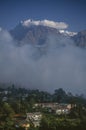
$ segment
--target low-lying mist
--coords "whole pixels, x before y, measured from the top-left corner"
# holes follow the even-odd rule
[[[62,88],[67,91],[71,91],[74,93],[86,93],[86,50],[75,46],[73,42],[68,38],[60,37],[48,36],[48,40],[46,42],[45,46],[39,47],[38,46],[34,47],[30,44],[25,44],[22,46],[17,46],[18,43],[17,43],[7,31],[1,29],[0,34],[0,82],[3,83],[12,83],[20,85],[29,88],[38,89],[48,91],[53,93],[54,89]]]

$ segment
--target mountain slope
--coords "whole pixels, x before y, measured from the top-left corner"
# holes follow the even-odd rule
[[[16,26],[13,30],[10,31],[11,34],[14,38],[15,39],[20,43],[18,44],[26,44],[24,43],[29,44],[35,45],[40,44],[44,44],[46,41],[48,36],[51,35],[57,36],[57,33],[59,36],[59,31],[58,33],[57,29],[49,27],[47,27],[40,25],[39,26],[33,25],[28,28],[25,26],[23,26],[20,22],[20,24]]]
[[[54,40],[55,42],[56,40],[58,45],[60,41],[61,44],[62,42],[62,44],[60,45],[63,45],[67,39],[69,39],[73,42],[74,42],[75,45],[81,47],[86,47],[86,30],[76,33],[74,32],[68,32],[70,31],[55,28],[54,26],[57,26],[55,25],[51,26],[50,24],[48,27],[48,22],[46,26],[45,22],[46,24],[46,21],[34,21],[28,20],[30,21],[26,20],[28,21],[21,22],[12,30],[10,32],[13,37],[18,43],[18,45],[22,45],[27,44],[36,45],[40,46],[40,47],[48,42],[49,42],[49,38],[51,38],[51,36]],[[63,38],[63,44],[62,41],[62,40]]]
[[[86,47],[86,30],[83,31],[79,32],[78,33],[78,34],[73,37],[73,39],[76,45],[80,47]]]

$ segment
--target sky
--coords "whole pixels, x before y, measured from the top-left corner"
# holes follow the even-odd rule
[[[69,31],[80,31],[86,29],[86,0],[0,0],[0,27],[4,28],[9,30],[15,27],[20,21],[29,19],[38,20],[42,20],[46,19],[51,20],[58,22],[64,22],[68,24],[69,25],[68,28]]]

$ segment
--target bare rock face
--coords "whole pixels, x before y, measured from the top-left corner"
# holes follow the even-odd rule
[[[40,26],[42,25],[37,26],[33,25],[28,28],[24,26],[20,23],[19,25],[18,25],[12,30],[10,32],[14,39],[17,40],[20,45],[25,44],[39,45],[40,44],[41,45],[45,43],[49,35],[55,35],[55,36],[60,33],[56,30],[58,29],[48,27]]]

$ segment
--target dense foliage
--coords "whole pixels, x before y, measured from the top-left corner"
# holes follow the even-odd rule
[[[38,90],[31,90],[23,88],[15,87],[14,85],[7,87],[0,87],[0,130],[13,130],[20,129],[22,130],[24,128],[15,128],[14,125],[14,115],[17,114],[26,115],[27,112],[41,111],[43,113],[43,117],[41,121],[40,126],[39,128],[28,128],[32,130],[38,130],[36,129],[43,130],[70,130],[85,130],[86,128],[86,99],[82,96],[84,95],[77,95],[75,96],[70,93],[71,92],[67,93],[61,88],[57,89],[53,94],[50,94],[50,93]],[[72,108],[69,114],[68,115],[64,115],[58,116],[53,114],[47,113],[42,109],[38,108],[34,108],[33,106],[35,103],[39,103],[42,102],[52,102],[65,103],[76,104],[76,107]]]

